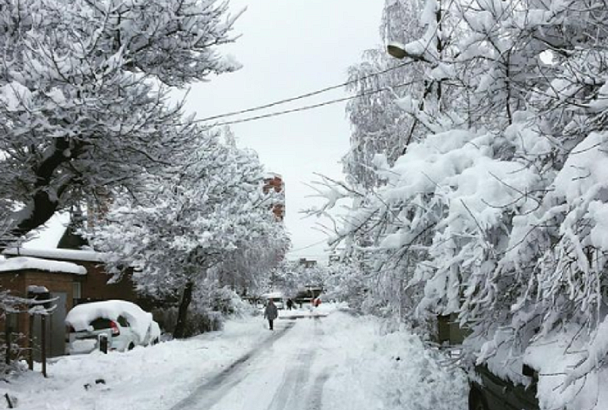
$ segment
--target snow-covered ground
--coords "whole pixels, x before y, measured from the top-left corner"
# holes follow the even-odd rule
[[[213,389],[220,393],[212,409],[271,409],[276,400],[298,407],[299,394],[289,392],[303,389],[316,388],[312,381],[322,380],[318,396],[320,409],[345,410],[371,409],[396,410],[465,410],[467,389],[465,377],[460,371],[446,371],[435,352],[426,350],[418,338],[405,331],[387,333],[381,320],[368,317],[355,317],[335,310],[325,317],[290,320],[278,320],[274,332],[270,332],[261,316],[229,321],[223,331],[210,333],[182,341],[172,341],[146,348],[138,347],[129,352],[104,355],[96,352],[89,355],[63,357],[55,360],[48,366],[49,378],[45,379],[37,372],[0,384],[0,395],[7,393],[18,398],[18,409],[55,410],[116,410],[146,410],[186,408],[200,398],[207,400],[211,394],[207,383],[216,380]],[[241,367],[232,369],[240,375],[224,382],[216,375],[229,373],[232,363],[253,352]],[[317,313],[330,313],[331,307],[325,304]],[[258,398],[254,406],[249,397]]]

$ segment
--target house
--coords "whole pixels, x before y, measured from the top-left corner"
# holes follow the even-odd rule
[[[49,222],[47,229],[43,229],[34,244],[30,243],[23,247],[6,249],[3,254],[8,259],[0,263],[0,289],[10,291],[11,295],[24,298],[31,298],[34,289],[44,289],[57,306],[50,318],[46,322],[46,349],[48,357],[63,355],[65,348],[65,326],[64,322],[67,312],[74,306],[83,302],[114,299],[119,299],[137,302],[138,298],[129,275],[125,275],[120,281],[108,283],[110,277],[105,271],[103,265],[103,254],[97,252],[77,249],[63,249],[55,246],[76,242],[70,237],[69,223],[65,224],[65,215],[58,215]],[[33,349],[34,359],[39,359],[41,339],[41,325],[38,319],[24,311],[20,313],[8,313],[4,324],[0,323],[5,333],[22,334],[23,338],[18,341],[22,347]],[[58,220],[64,221],[58,224]]]
[[[267,194],[274,190],[276,198],[272,205],[272,209],[275,216],[278,221],[283,221],[285,214],[285,185],[281,175],[273,173],[270,173],[265,176],[264,181],[263,192]]]
[[[301,258],[297,261],[299,265],[304,267],[305,268],[312,268],[317,266],[317,261],[315,260],[310,260],[305,258]]]

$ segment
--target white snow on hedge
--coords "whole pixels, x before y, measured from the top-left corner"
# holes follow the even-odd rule
[[[88,303],[75,306],[67,315],[65,321],[66,325],[72,326],[77,331],[90,330],[90,323],[97,318],[105,318],[113,321],[117,321],[119,316],[125,317],[130,324],[132,330],[143,340],[153,321],[151,313],[146,312],[134,303],[121,300],[111,300],[105,301]]]
[[[539,402],[542,409],[608,409],[608,369],[603,364],[608,353],[608,319],[605,319],[598,327],[595,333],[591,335],[581,332],[581,327],[575,324],[568,324],[563,331],[556,332],[535,342],[527,349],[524,361],[539,372],[538,393]]]
[[[5,272],[30,269],[33,270],[38,270],[52,272],[71,273],[79,275],[86,275],[87,271],[84,267],[69,262],[55,261],[26,257],[16,257],[14,258],[10,258],[0,262],[0,272]]]

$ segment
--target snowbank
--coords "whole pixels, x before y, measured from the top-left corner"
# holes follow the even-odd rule
[[[0,261],[0,272],[4,272],[29,269],[52,272],[71,273],[79,275],[86,275],[87,271],[84,267],[69,262],[55,261],[26,257],[16,257]]]
[[[406,329],[391,329],[383,320],[372,317],[356,317],[340,312],[335,312],[321,321],[325,330],[326,336],[323,340],[325,353],[320,361],[326,362],[329,367],[333,364],[340,367],[327,382],[324,394],[327,398],[323,408],[334,409],[370,409],[361,403],[375,403],[373,409],[392,410],[468,410],[468,382],[464,372],[451,364],[440,352],[426,348],[421,340]]]

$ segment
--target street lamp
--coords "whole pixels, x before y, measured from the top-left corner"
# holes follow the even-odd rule
[[[390,42],[387,46],[387,50],[388,54],[395,58],[402,59],[406,57],[407,53],[403,44],[398,42]]]

